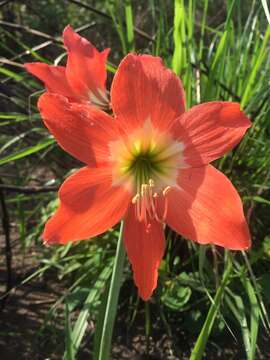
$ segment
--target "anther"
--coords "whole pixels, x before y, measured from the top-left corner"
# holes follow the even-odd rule
[[[162,193],[161,193],[164,199],[164,208],[162,216],[159,215],[157,210],[159,206],[158,201],[159,203],[159,196],[158,192],[154,192],[153,190],[155,186],[154,180],[149,179],[148,183],[141,184],[140,190],[132,199],[132,204],[136,205],[135,210],[136,217],[140,222],[144,221],[147,227],[150,223],[150,221],[154,219],[160,223],[164,223],[166,219],[168,210],[168,203],[167,194],[171,189],[170,185],[163,189]]]
[[[164,192],[162,192],[164,197],[166,197],[166,196],[171,189],[171,186],[167,186],[163,191]]]
[[[132,198],[132,204],[137,204],[135,203],[139,200],[140,196],[141,195],[137,194]]]

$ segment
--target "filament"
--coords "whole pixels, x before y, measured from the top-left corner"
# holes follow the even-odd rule
[[[168,199],[167,195],[171,188],[172,187],[168,186],[159,194],[156,192],[154,192],[155,184],[153,179],[149,179],[148,183],[144,183],[141,185],[139,190],[132,200],[132,204],[134,204],[135,208],[135,214],[137,221],[144,222],[146,226],[149,226],[151,221],[155,219],[157,222],[164,223],[166,219],[168,210]],[[158,213],[158,205],[160,198],[164,201],[164,207],[163,212],[161,217]]]

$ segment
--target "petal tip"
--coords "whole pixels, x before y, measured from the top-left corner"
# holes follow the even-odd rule
[[[145,294],[141,292],[140,291],[139,289],[138,293],[139,291],[139,295],[141,299],[145,302],[149,301],[151,297],[153,292]]]
[[[229,122],[233,124],[237,118],[238,122],[236,123],[241,127],[245,127],[247,130],[252,124],[250,120],[246,115],[243,110],[241,110],[240,104],[235,102],[223,102],[222,105],[221,112],[222,118],[226,119]]]
[[[77,33],[75,32],[71,25],[67,25],[64,29],[62,35],[64,44],[67,50],[69,50],[69,48],[74,46],[74,42],[75,43],[82,37]]]
[[[47,64],[39,62],[30,62],[28,63],[24,63],[23,65],[26,70],[27,71],[33,75],[38,77],[37,75],[39,70],[41,69],[39,68],[44,68],[48,66]]]
[[[45,226],[45,228],[43,232],[41,237],[43,242],[43,245],[47,247],[48,247],[56,243],[57,243],[57,241],[53,241],[55,240],[49,236],[48,237],[47,231],[47,227],[48,221]]]
[[[64,39],[66,35],[67,37],[69,33],[75,33],[75,32],[71,25],[69,24],[64,28],[63,33],[63,37]]]

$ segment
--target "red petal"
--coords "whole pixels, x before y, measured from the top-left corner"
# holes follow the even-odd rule
[[[130,201],[130,194],[122,187],[112,185],[111,168],[96,168],[92,169],[85,167],[69,177],[62,185],[59,191],[60,205],[57,211],[47,223],[43,235],[44,241],[49,244],[56,243],[66,243],[69,241],[75,241],[90,238],[102,233],[116,224],[124,215]]]
[[[94,94],[94,96],[100,98],[100,101],[105,100],[106,94],[105,84],[106,82],[106,60],[110,49],[105,49],[104,51],[100,52],[87,40],[79,35],[69,26],[64,29],[63,36],[63,40],[68,52],[68,59],[66,69],[66,76],[74,92],[80,96],[87,100],[91,99],[91,94]]]
[[[138,288],[139,294],[142,299],[146,301],[150,298],[157,285],[158,271],[159,266],[164,253],[165,245],[164,233],[162,224],[161,224],[156,221],[152,221],[147,228],[144,222],[140,222],[136,219],[133,204],[129,210],[124,223],[124,242],[128,257],[132,265],[135,283]]]
[[[108,163],[110,155],[109,150],[109,142],[116,139],[115,130],[115,125],[113,120],[110,116],[98,109],[87,105],[77,104],[68,102],[65,97],[55,94],[45,93],[39,98],[38,105],[41,114],[46,126],[55,137],[62,148],[78,159],[87,164],[93,164]]]
[[[24,64],[24,65],[28,72],[35,76],[45,84],[46,88],[49,92],[56,93],[64,96],[71,100],[76,100],[76,96],[73,92],[68,83],[65,74],[65,67],[61,66],[53,66],[43,63],[35,62],[37,63],[28,63]]]
[[[173,120],[184,112],[185,106],[184,91],[180,79],[170,70],[165,68],[160,58],[147,55],[139,55],[129,54],[122,60],[116,73],[112,84],[111,95],[112,107],[114,112],[120,119],[123,126],[127,127],[127,131],[142,126],[146,120],[151,119],[153,124],[161,129],[166,130]]]
[[[251,125],[251,123],[244,113],[240,109],[239,103],[225,102],[210,102],[202,104],[193,107],[179,118],[174,124],[172,128],[175,137],[184,142],[185,146],[184,154],[186,163],[192,166],[201,166],[210,162],[222,156],[228,151],[232,149],[241,139],[244,135],[246,131]]]
[[[169,207],[167,217],[167,222],[170,227],[180,234],[189,239],[204,244],[212,243],[233,250],[243,250],[249,248],[251,244],[249,230],[245,219],[241,200],[236,190],[230,181],[226,176],[210,165],[204,167],[187,169],[179,171],[178,181],[179,189],[174,189],[168,193]]]

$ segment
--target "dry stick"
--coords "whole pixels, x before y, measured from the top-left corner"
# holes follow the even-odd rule
[[[6,1],[2,1],[0,4],[0,8],[5,5],[9,3],[15,1],[13,0],[4,0]]]
[[[112,21],[113,20],[111,16],[93,7],[78,0],[66,0],[69,2],[73,3],[77,5],[93,12],[107,19]],[[155,40],[154,37],[153,37],[142,30],[134,26],[134,31],[139,35],[144,38],[148,40],[153,41]]]
[[[2,223],[3,229],[5,236],[5,247],[6,267],[7,271],[6,284],[6,290],[1,302],[1,309],[3,309],[5,305],[8,295],[9,292],[12,287],[12,254],[10,240],[10,226],[9,215],[8,210],[6,205],[4,191],[0,189],[0,199],[2,214]]]
[[[44,48],[54,43],[50,40],[47,41],[43,42],[33,47],[28,50],[26,50],[18,54],[10,59],[12,61],[20,58],[26,55],[30,55],[32,50],[34,52],[36,51]]]
[[[18,67],[23,68],[24,68],[24,65],[20,63],[12,61],[6,58],[2,57],[0,57],[0,65],[1,67],[4,63],[5,64]]]
[[[31,53],[31,51],[36,51],[44,48],[54,43],[55,42],[51,40],[47,40],[47,41],[41,43],[33,47],[18,54],[10,59],[9,61],[13,61],[22,57],[26,55],[30,55]],[[76,32],[82,32],[96,25],[95,21],[91,23],[89,23],[75,29]],[[60,39],[60,35],[59,37],[56,37],[56,39]],[[14,65],[17,64],[19,63],[14,63]]]
[[[56,43],[62,43],[62,42],[59,37],[54,37],[50,35],[45,33],[31,28],[27,26],[25,26],[15,23],[8,22],[6,21],[0,20],[0,25],[6,27],[13,28],[17,30],[22,30],[34,35],[45,38],[52,41]]]
[[[8,185],[0,183],[0,191],[14,192],[28,194],[35,194],[42,193],[53,192],[58,191],[59,187],[57,186],[34,186],[28,187],[18,186]]]

